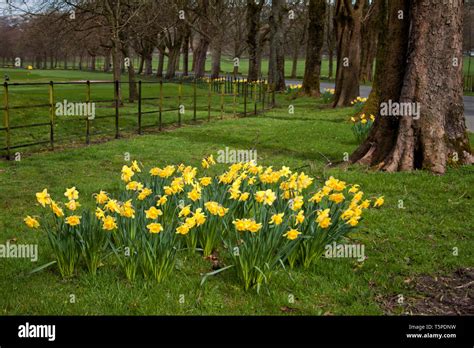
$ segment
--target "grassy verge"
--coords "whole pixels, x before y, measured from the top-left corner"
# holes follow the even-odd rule
[[[474,168],[451,168],[445,176],[439,177],[422,172],[392,174],[372,172],[360,167],[327,169],[327,161],[339,161],[356,147],[347,119],[351,109],[331,110],[323,109],[313,100],[304,98],[290,101],[284,98],[279,100],[281,106],[263,116],[233,119],[195,125],[161,133],[116,140],[103,144],[24,156],[20,162],[0,162],[0,244],[12,239],[19,243],[39,243],[39,259],[37,264],[18,259],[0,259],[0,314],[179,314],[188,315],[211,314],[287,314],[289,306],[296,315],[342,314],[351,315],[382,314],[381,299],[402,294],[407,299],[419,296],[408,283],[420,274],[448,273],[460,267],[473,266],[473,208]],[[60,197],[66,187],[76,185],[84,199],[100,189],[116,193],[120,184],[119,171],[124,162],[124,154],[128,153],[147,167],[183,162],[198,166],[202,157],[227,147],[237,149],[257,149],[260,164],[301,168],[321,182],[331,174],[350,183],[359,183],[368,197],[384,194],[387,204],[380,210],[370,211],[358,232],[350,236],[353,241],[365,244],[367,259],[364,263],[346,259],[323,259],[310,271],[291,270],[291,279],[283,272],[275,278],[269,293],[243,292],[231,274],[224,273],[209,280],[204,288],[199,287],[200,274],[211,270],[210,262],[199,257],[182,256],[172,277],[159,286],[141,281],[129,285],[118,270],[108,267],[101,269],[95,280],[83,273],[71,281],[62,281],[53,269],[30,275],[31,269],[53,259],[45,235],[25,229],[22,216],[36,211],[34,193],[47,186],[55,197]],[[295,114],[288,114],[288,103],[295,105]],[[218,165],[214,171],[220,172],[224,166]],[[75,296],[76,302],[70,303],[71,294]],[[292,294],[296,303],[288,303]],[[455,246],[460,253],[453,256]],[[398,208],[401,199],[404,209]],[[180,303],[181,294],[186,301]]]

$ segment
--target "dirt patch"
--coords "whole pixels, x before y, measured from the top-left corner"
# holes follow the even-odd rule
[[[421,276],[415,279],[406,281],[413,290],[417,292],[416,296],[404,298],[399,295],[394,296],[381,300],[381,304],[387,314],[431,315],[474,315],[474,268],[462,268],[447,276]]]

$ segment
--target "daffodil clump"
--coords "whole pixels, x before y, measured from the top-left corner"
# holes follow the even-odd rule
[[[365,104],[366,103],[368,98],[361,97],[358,97],[350,103],[352,104],[350,105],[354,106],[358,114],[359,113],[362,111],[362,110]]]
[[[260,286],[269,282],[275,272],[287,265],[291,267],[308,267],[321,257],[326,244],[338,241],[359,225],[366,209],[383,205],[383,196],[374,202],[366,198],[358,185],[351,185],[331,177],[320,187],[314,183],[314,179],[303,172],[294,172],[288,167],[276,168],[259,166],[252,162],[234,164],[218,176],[211,176],[208,172],[216,163],[211,155],[202,160],[201,169],[183,164],[152,168],[145,170],[136,161],[122,167],[121,174],[123,189],[115,195],[101,190],[94,195],[96,207],[93,211],[80,209],[79,193],[75,187],[66,189],[66,202],[54,202],[46,189],[36,194],[38,202],[53,218],[26,216],[25,225],[36,230],[42,226],[46,229],[62,276],[72,276],[82,259],[93,274],[111,253],[131,282],[140,273],[146,278],[161,281],[174,271],[176,258],[183,252],[198,253],[208,256],[218,250],[225,267],[204,277],[229,269],[233,271],[245,289]]]
[[[286,91],[288,94],[293,92],[297,92],[301,91],[302,87],[302,84],[288,84],[287,87]]]
[[[365,114],[363,114],[359,116],[361,117],[351,117],[352,127],[352,131],[358,143],[362,143],[367,137],[373,124],[375,120],[375,116],[371,114],[368,118]]]
[[[333,101],[334,99],[335,89],[331,89],[325,88],[324,91],[321,96],[324,102],[325,103],[329,103]]]

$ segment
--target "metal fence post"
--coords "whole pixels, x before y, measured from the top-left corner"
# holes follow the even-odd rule
[[[236,114],[236,99],[237,95],[236,94],[237,90],[237,86],[235,82],[233,82],[232,86],[233,92],[232,90],[233,94],[233,115],[235,118]]]
[[[8,86],[8,82],[4,82],[4,102],[5,106],[4,111],[4,126],[6,129],[6,144],[7,154],[6,158],[10,161],[10,145],[11,147],[10,140],[10,130],[9,109],[9,105]]]
[[[196,123],[197,117],[197,92],[196,77],[194,78],[193,91],[193,119]]]
[[[257,115],[257,82],[254,82],[253,87],[253,92],[254,108],[254,115]]]
[[[141,127],[142,121],[142,82],[143,81],[139,80],[138,85],[138,134],[141,135],[142,133],[142,125]]]
[[[159,126],[159,130],[162,131],[162,119],[163,101],[163,83],[162,79],[160,79],[159,88]]]
[[[248,116],[247,115],[247,92],[248,86],[248,82],[247,80],[244,84],[243,88],[244,98],[244,117]]]
[[[54,111],[55,113],[54,106],[54,85],[53,81],[50,81],[49,86],[49,93],[50,113],[50,145],[52,150],[54,150]]]
[[[182,93],[182,80],[180,80],[178,87],[178,125],[180,128],[181,124],[181,111]]]
[[[211,84],[211,82],[209,82],[208,87],[208,121],[210,121],[211,117],[211,87],[212,89]]]
[[[86,122],[86,144],[89,144],[90,142],[90,120],[89,116],[91,115],[87,115]],[[91,100],[91,93],[90,86],[90,82],[91,81],[87,80],[86,85],[86,101],[89,108],[89,104]]]
[[[115,138],[117,139],[119,136],[119,102],[120,104],[119,97],[119,82],[117,79],[115,82]]]
[[[220,118],[223,119],[224,109],[224,92],[225,82],[221,82],[220,85],[220,104],[221,114]]]
[[[272,108],[275,107],[275,88],[276,86],[274,82],[272,85],[272,106],[271,106]]]

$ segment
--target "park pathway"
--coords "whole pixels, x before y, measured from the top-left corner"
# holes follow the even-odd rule
[[[464,96],[464,105],[465,111],[466,125],[470,132],[474,132],[474,96]],[[371,90],[371,86],[366,86],[362,85],[360,88],[360,93],[362,97],[368,97]],[[326,88],[334,88],[334,83],[329,83],[324,82],[320,84],[323,91]],[[286,82],[288,84],[299,84],[303,82],[301,80],[297,80],[287,79]]]

